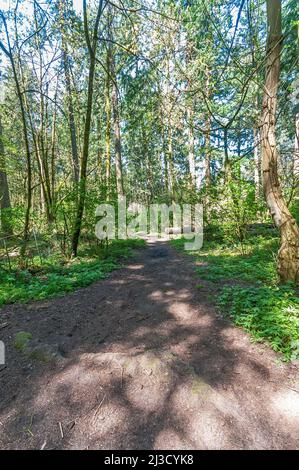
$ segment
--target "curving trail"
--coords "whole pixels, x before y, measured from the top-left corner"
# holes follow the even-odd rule
[[[204,289],[196,288],[198,281],[191,258],[176,252],[164,242],[156,242],[139,252],[126,267],[112,273],[109,278],[77,292],[57,299],[25,305],[11,305],[0,310],[1,324],[9,322],[0,332],[0,338],[5,342],[7,350],[7,367],[0,370],[0,448],[5,449],[280,449],[299,449],[299,366],[282,364],[277,355],[265,346],[251,343],[248,335],[217,315],[213,303],[216,288],[203,280]],[[32,354],[26,356],[12,347],[13,339],[17,331],[31,331],[35,347],[39,345],[44,354],[37,358]]]

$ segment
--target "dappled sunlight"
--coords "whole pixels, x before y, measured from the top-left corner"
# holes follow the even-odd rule
[[[299,391],[297,390],[286,389],[278,392],[271,397],[271,405],[273,409],[280,417],[282,419],[286,418],[293,422],[295,421],[297,424],[297,436],[299,439]]]
[[[185,302],[177,301],[176,302],[172,302],[170,306],[168,308],[168,312],[171,313],[176,320],[185,322],[185,321],[189,319],[192,320],[194,319],[195,310],[191,309],[189,304]],[[211,320],[207,318],[208,322],[209,321]]]
[[[139,270],[143,268],[144,266],[141,264],[136,264],[134,265],[129,265],[128,264],[127,269],[132,270]]]
[[[182,436],[182,434],[171,428],[167,428],[160,431],[155,439],[154,446],[153,444],[153,449],[160,450],[174,450],[181,449],[179,450],[189,449],[193,449],[197,446],[194,443],[193,439],[189,440],[187,436]],[[203,449],[204,447],[202,446],[199,448]]]
[[[160,290],[157,290],[153,291],[153,292],[149,294],[149,298],[156,301],[162,301],[164,298],[164,292],[163,292]]]
[[[112,285],[124,285],[126,284],[126,280],[122,279],[117,279],[119,280],[111,280],[109,283]]]
[[[299,175],[299,101],[297,17],[296,0],[195,0],[0,0],[0,448],[53,450],[86,449],[299,449],[299,299],[298,295],[299,215],[297,186]]]
[[[27,426],[32,420],[31,433],[21,431],[19,445],[38,447],[47,439],[47,448],[120,448],[159,448],[179,449],[198,448],[259,448],[280,447],[290,427],[294,427],[297,404],[283,388],[273,394],[272,380],[284,375],[284,367],[273,368],[270,375],[268,364],[275,365],[275,354],[261,346],[251,343],[246,334],[218,316],[206,299],[204,291],[198,288],[193,266],[185,263],[183,271],[181,256],[164,247],[163,268],[159,263],[154,244],[129,267],[114,273],[106,280],[70,296],[70,305],[66,299],[55,299],[55,315],[51,318],[52,302],[37,304],[35,309],[28,308],[27,313],[40,319],[43,337],[57,345],[57,354],[50,368],[44,364],[35,366],[35,378],[27,382],[14,405],[0,415],[7,436]],[[276,420],[283,415],[285,420],[280,426],[281,434],[276,436]],[[74,309],[72,318],[63,319],[66,309]],[[24,315],[20,312],[20,323],[26,331]],[[182,272],[172,269],[179,264]]]

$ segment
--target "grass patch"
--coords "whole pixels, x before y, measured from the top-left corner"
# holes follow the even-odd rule
[[[9,271],[0,268],[0,306],[10,303],[21,302],[27,302],[33,300],[40,300],[64,294],[89,285],[98,280],[103,279],[113,270],[119,267],[121,262],[132,254],[132,249],[144,246],[144,240],[119,240],[111,243],[107,248],[85,246],[79,253],[79,257],[72,261],[66,262],[63,258],[58,255],[54,255],[44,260],[42,265],[39,257],[33,260],[32,266],[28,269],[24,270],[13,269]]]
[[[13,343],[15,348],[21,351],[25,350],[32,337],[31,333],[23,331],[21,331],[17,333],[15,337],[14,343]]]
[[[286,360],[299,359],[299,300],[296,289],[292,284],[279,285],[276,269],[276,256],[280,241],[275,237],[268,237],[258,236],[248,240],[246,244],[229,246],[206,242],[202,250],[195,252],[185,252],[195,257],[198,265],[197,272],[200,278],[216,284],[220,291],[217,301],[217,305],[223,314],[228,314],[235,324],[242,327],[251,334],[255,341],[266,341],[275,351],[283,353]],[[171,242],[173,246],[180,250],[183,249],[184,240],[178,239]]]

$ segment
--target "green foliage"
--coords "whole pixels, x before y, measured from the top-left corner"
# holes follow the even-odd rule
[[[237,280],[247,282],[254,282],[258,281],[262,282],[273,283],[277,282],[277,275],[275,261],[275,255],[278,249],[278,239],[272,239],[268,240],[258,236],[251,244],[247,243],[240,248],[240,244],[229,246],[218,246],[207,251],[200,252],[198,258],[203,264],[197,269],[201,278],[214,282],[233,280]],[[246,251],[242,255],[242,250]]]
[[[27,302],[31,300],[39,300],[73,291],[81,287],[85,287],[98,280],[105,278],[108,273],[120,266],[119,263],[122,259],[127,258],[132,252],[132,248],[138,248],[144,244],[144,240],[124,240],[112,242],[108,247],[94,247],[93,252],[90,247],[81,250],[79,258],[66,264],[61,264],[62,260],[56,255],[49,258],[41,265],[41,260],[37,256],[33,261],[33,265],[30,269],[24,270],[13,270],[9,272],[0,268],[0,306],[4,304],[18,302]]]
[[[292,204],[290,207],[290,210],[294,218],[296,219],[298,225],[299,223],[299,198],[297,198]]]
[[[258,341],[266,341],[276,351],[283,353],[286,360],[299,359],[299,299],[294,286],[290,284],[282,285],[278,284],[275,255],[278,249],[279,239],[274,237],[258,236],[248,240],[242,247],[238,244],[232,245],[221,245],[214,242],[205,242],[203,250],[196,252],[186,252],[196,257],[197,265],[197,272],[200,278],[212,282],[217,290],[221,284],[219,295],[217,297],[217,305],[222,313],[229,316],[237,326],[243,327],[246,331],[250,332],[253,338]],[[172,245],[179,249],[183,249],[184,239],[173,240]],[[241,254],[242,249],[245,253]]]
[[[250,332],[257,341],[267,341],[275,351],[283,352],[286,359],[299,359],[299,332],[299,299],[292,287],[287,285],[281,286],[271,286],[261,285],[248,287],[232,286],[227,286],[222,289],[222,293],[218,300],[218,304],[223,312],[229,312],[235,324]]]
[[[216,187],[210,188],[208,205],[207,205],[205,217],[206,228],[214,240],[221,241],[228,243],[232,243],[236,240],[243,244],[247,237],[247,228],[249,224],[257,220],[257,215],[263,208],[258,205],[255,200],[255,188],[253,183],[242,178],[237,174],[229,183],[219,188]]]

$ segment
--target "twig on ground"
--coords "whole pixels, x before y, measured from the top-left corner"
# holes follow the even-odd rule
[[[61,422],[57,423],[59,424],[59,427],[62,439],[64,438],[64,436],[62,424]]]
[[[94,416],[98,416],[97,415],[106,397],[106,394],[105,394],[99,405],[96,410],[94,414]]]
[[[123,366],[121,366],[121,389],[123,386],[123,373],[124,371]]]
[[[46,446],[47,442],[46,440],[45,440],[40,449],[40,450],[44,450]]]

